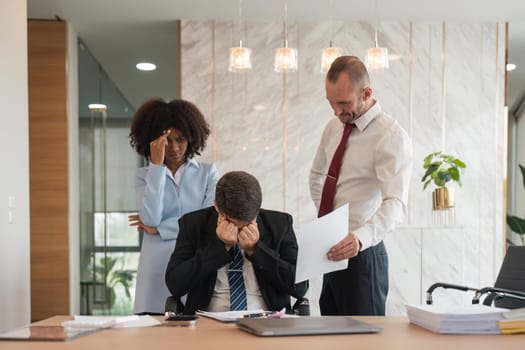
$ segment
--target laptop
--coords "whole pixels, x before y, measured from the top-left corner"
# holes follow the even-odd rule
[[[382,329],[364,322],[360,321],[348,316],[313,316],[311,317],[273,318],[241,318],[237,324],[237,327],[242,330],[258,336],[288,336],[311,335],[344,334],[367,333],[376,333],[381,331]]]

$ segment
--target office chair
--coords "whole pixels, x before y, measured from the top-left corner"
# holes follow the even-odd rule
[[[166,300],[165,307],[165,313],[171,315],[175,315],[182,314],[184,308],[184,304],[182,302],[179,298],[173,296],[169,296]]]
[[[525,246],[509,246],[496,280],[494,287],[475,288],[464,286],[440,282],[435,283],[430,286],[426,292],[426,302],[429,306],[433,303],[432,296],[432,292],[437,288],[454,289],[466,291],[475,291],[474,296],[472,300],[472,304],[479,304],[481,298],[486,295],[483,304],[489,306],[493,303],[497,307],[512,309],[525,307]]]
[[[293,291],[290,296],[296,299],[296,301],[292,307],[292,311],[295,315],[304,316],[310,316],[310,306],[308,298],[304,296],[308,290],[309,286],[309,280],[296,283]],[[165,313],[171,315],[182,314],[184,309],[184,305],[180,298],[177,298],[173,296],[169,296],[166,301],[165,306]],[[276,309],[271,311],[277,311]]]
[[[479,291],[489,293],[485,301],[485,305],[491,305],[486,303],[488,298],[490,302],[494,301],[495,306],[510,309],[525,307],[525,246],[510,246],[508,249],[494,286],[496,290],[491,290],[490,287]],[[514,297],[508,299],[506,294],[509,290],[514,292]]]

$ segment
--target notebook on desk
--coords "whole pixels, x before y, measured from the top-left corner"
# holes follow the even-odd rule
[[[381,331],[381,328],[371,325],[348,316],[318,316],[314,317],[280,318],[252,318],[240,319],[236,326],[240,329],[258,336],[287,336],[310,335],[342,334],[365,333],[376,333]]]

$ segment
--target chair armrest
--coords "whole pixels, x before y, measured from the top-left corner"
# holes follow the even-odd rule
[[[426,294],[426,304],[430,306],[433,302],[432,297],[432,293],[435,289],[440,287],[446,289],[453,289],[465,291],[469,291],[469,290],[473,291],[478,292],[478,289],[466,286],[452,284],[440,282],[438,282],[433,284],[427,289]],[[473,303],[474,305],[474,301],[473,299]]]
[[[169,296],[166,300],[165,307],[165,312],[173,313],[175,314],[179,314],[183,313],[184,305],[179,298],[173,296]]]

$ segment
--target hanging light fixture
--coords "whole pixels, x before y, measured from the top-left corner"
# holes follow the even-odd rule
[[[284,48],[278,48],[275,50],[274,63],[274,72],[293,72],[297,71],[298,67],[298,53],[296,49],[288,47],[287,36],[287,0],[284,0]]]
[[[337,47],[332,47],[332,41],[330,41],[330,46],[322,50],[321,61],[321,73],[326,73],[329,69],[334,60],[341,56],[342,52],[341,48]]]
[[[368,69],[376,70],[380,70],[387,69],[389,65],[388,49],[384,47],[379,47],[378,42],[378,36],[377,23],[375,29],[375,47],[368,49],[365,62]]]
[[[243,47],[242,36],[242,0],[239,0],[239,34],[240,38],[238,47],[231,47],[230,49],[229,72],[245,72],[251,70],[252,66],[251,61],[251,48]]]
[[[332,41],[330,39],[329,47],[323,49],[321,53],[321,65],[320,72],[324,74],[328,71],[330,67],[334,60],[342,55],[342,49],[338,47],[332,47]],[[330,5],[330,14],[333,15],[333,0],[330,0],[329,7]],[[335,36],[335,29],[331,36],[331,39]]]

